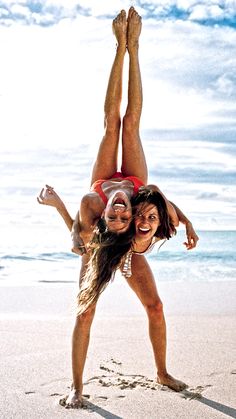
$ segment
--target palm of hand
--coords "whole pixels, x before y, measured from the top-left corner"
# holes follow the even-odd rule
[[[58,208],[61,206],[62,202],[60,198],[54,190],[53,188],[46,185],[46,188],[42,188],[42,189],[38,197],[37,196],[37,201],[41,204],[50,206]]]

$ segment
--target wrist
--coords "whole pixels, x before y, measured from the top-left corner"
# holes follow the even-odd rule
[[[60,206],[56,207],[57,211],[60,213],[61,213],[65,212],[66,208],[64,204],[62,203]]]

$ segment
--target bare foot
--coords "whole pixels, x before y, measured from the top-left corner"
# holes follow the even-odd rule
[[[183,382],[179,380],[175,379],[175,378],[168,374],[165,374],[167,375],[157,377],[157,381],[159,384],[167,386],[177,392],[179,392],[185,389],[186,389],[187,385]]]
[[[138,42],[141,31],[142,25],[142,20],[141,18],[134,8],[135,7],[131,7],[129,10],[128,17],[127,21],[128,21],[127,41],[127,47],[129,52],[134,47],[138,47]]]
[[[65,407],[66,408],[72,408],[76,409],[84,407],[83,398],[81,394],[78,390],[72,389],[71,388],[69,395],[59,400],[59,404]]]
[[[121,11],[113,21],[112,28],[113,26],[113,32],[116,37],[118,45],[122,46],[126,48],[127,29],[127,25],[126,14],[125,10],[121,10]]]

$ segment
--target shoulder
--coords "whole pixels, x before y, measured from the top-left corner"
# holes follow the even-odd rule
[[[82,197],[81,202],[81,206],[83,207],[87,207],[87,208],[91,207],[91,209],[94,205],[99,204],[100,200],[100,197],[98,193],[94,192],[89,192]]]
[[[92,222],[100,216],[104,208],[104,204],[99,195],[95,192],[89,192],[82,197],[80,204],[80,213],[83,220],[89,220],[89,222]]]

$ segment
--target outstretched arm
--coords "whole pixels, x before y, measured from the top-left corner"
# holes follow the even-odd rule
[[[38,197],[37,196],[37,201],[41,204],[51,206],[57,209],[57,210],[63,219],[67,226],[70,231],[72,230],[73,223],[74,221],[70,215],[64,203],[59,196],[54,190],[52,186],[46,185],[46,187],[42,189]]]
[[[76,216],[75,220],[73,220],[68,211],[64,203],[59,196],[54,190],[53,188],[46,184],[46,187],[42,189],[38,197],[37,196],[37,201],[41,204],[51,206],[57,209],[57,210],[63,219],[72,235],[72,252],[76,253],[80,255],[86,253],[86,248],[85,248],[83,240],[79,234],[81,230],[81,226],[79,218],[79,210]]]
[[[180,222],[185,225],[186,230],[187,242],[184,242],[185,247],[186,245],[187,250],[190,250],[196,247],[197,243],[199,239],[190,221],[176,205],[172,202],[171,203],[173,207],[174,207]]]
[[[180,222],[185,225],[186,231],[187,241],[183,243],[186,247],[188,251],[196,247],[199,238],[196,233],[190,221],[176,205],[172,202],[167,199],[161,191],[156,185],[148,185],[147,187],[153,190],[157,191],[162,195],[166,202],[167,208],[172,221],[175,226],[178,226]]]

